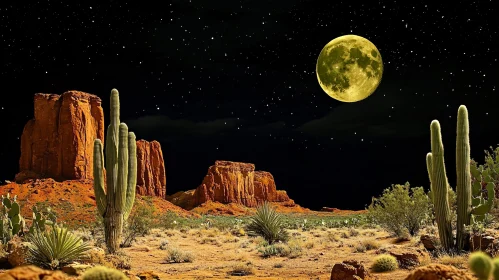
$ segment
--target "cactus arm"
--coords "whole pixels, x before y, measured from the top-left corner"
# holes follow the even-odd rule
[[[104,188],[104,165],[103,150],[102,143],[100,139],[96,139],[94,142],[93,174],[94,178],[94,189],[96,202],[99,213],[102,216],[104,216],[107,208],[106,201],[106,194]]]
[[[434,193],[432,185],[432,153],[427,153],[426,158],[427,169],[430,182],[430,198],[433,203],[433,194]]]
[[[116,191],[115,202],[115,206],[118,211],[123,212],[126,201],[128,173],[128,163],[129,159],[128,148],[128,128],[125,123],[121,123],[119,127],[120,132],[119,137],[118,167],[118,179]]]
[[[471,160],[470,153],[469,130],[468,112],[466,106],[462,105],[458,108],[457,126],[456,149],[456,165],[457,183],[456,187],[457,199],[457,232],[456,236],[457,244],[457,248],[461,250],[467,248],[469,241],[469,237],[466,231],[465,227],[470,224],[471,214],[472,209],[471,194],[472,185],[471,184],[471,169],[470,164]]]
[[[128,147],[129,151],[128,172],[128,183],[126,197],[126,201],[124,211],[124,219],[127,220],[131,212],[135,199],[136,190],[137,170],[137,166],[136,143],[136,135],[132,132],[128,132],[128,142],[129,140]]]
[[[434,192],[433,194],[434,200],[435,214],[439,232],[440,239],[443,247],[446,249],[450,249],[453,244],[453,239],[450,215],[450,211],[448,197],[448,184],[445,167],[444,156],[444,151],[442,141],[440,124],[436,119],[431,124],[431,141],[432,163],[432,184]]]

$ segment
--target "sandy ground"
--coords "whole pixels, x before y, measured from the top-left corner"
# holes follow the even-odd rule
[[[186,232],[181,232],[177,230],[153,230],[150,235],[138,238],[136,244],[124,250],[131,258],[132,272],[147,271],[153,271],[162,279],[330,279],[331,268],[335,263],[350,259],[361,261],[368,269],[377,253],[373,250],[361,253],[355,252],[355,248],[363,240],[374,240],[382,247],[400,246],[405,247],[414,246],[416,242],[406,242],[402,244],[394,244],[394,238],[389,238],[387,233],[373,229],[358,230],[358,236],[348,237],[350,230],[346,229],[328,229],[324,228],[304,232],[300,230],[291,230],[292,238],[291,242],[298,244],[302,247],[301,255],[294,257],[275,257],[263,258],[258,250],[261,239],[247,236],[235,236],[230,233],[220,231],[216,229],[192,229]],[[191,253],[194,261],[183,263],[171,263],[165,262],[169,251],[158,249],[165,239],[168,243],[167,248],[177,248],[181,251]],[[380,279],[403,279],[409,274],[409,270],[400,269],[389,273],[377,273]],[[247,267],[254,274],[247,276],[232,276],[231,272],[238,267]]]

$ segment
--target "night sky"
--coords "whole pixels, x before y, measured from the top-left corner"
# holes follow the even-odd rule
[[[162,1],[155,5],[117,1],[104,4],[66,4],[52,1],[17,1],[9,7],[2,2],[0,11],[1,85],[0,116],[2,120],[2,138],[0,180],[13,179],[18,167],[21,134],[25,123],[33,117],[33,94],[38,93],[62,93],[68,90],[78,90],[96,94],[102,98],[107,122],[109,111],[109,95],[112,88],[120,90],[122,119],[139,138],[160,141],[166,161],[168,194],[197,187],[215,160],[229,160],[255,163],[257,169],[272,172],[278,188],[287,190],[290,197],[303,206],[318,210],[323,206],[351,209],[361,209],[391,184],[409,181],[411,185],[429,187],[425,161],[426,153],[430,151],[430,122],[437,118],[442,124],[447,168],[450,184],[455,185],[455,142],[457,109],[462,103],[468,106],[470,116],[472,157],[483,163],[484,150],[499,143],[498,52],[499,46],[497,16],[492,1],[456,1],[449,5],[432,1],[375,1],[362,5],[349,1],[249,0],[245,1],[195,0]],[[384,62],[383,80],[373,95],[358,103],[342,103],[331,98],[319,87],[315,71],[316,60],[323,46],[335,37],[352,33],[367,38],[378,47]]]

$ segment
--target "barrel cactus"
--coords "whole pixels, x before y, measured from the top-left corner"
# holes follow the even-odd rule
[[[130,213],[135,200],[137,167],[136,146],[136,138],[134,133],[128,131],[128,126],[124,123],[120,123],[120,115],[119,92],[114,88],[111,92],[111,106],[110,123],[107,130],[105,152],[106,157],[104,166],[104,157],[102,141],[99,139],[94,140],[94,161],[93,165],[94,187],[96,202],[99,213],[104,218],[105,235],[106,245],[110,253],[116,252],[120,247],[122,236],[124,221],[126,221]],[[106,176],[104,176],[104,167],[105,165]]]
[[[87,270],[82,276],[82,280],[127,280],[129,279],[125,274],[118,270],[113,268],[109,268],[104,266],[96,266],[92,268]]]

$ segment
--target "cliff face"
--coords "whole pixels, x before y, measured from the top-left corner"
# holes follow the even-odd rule
[[[204,203],[211,201],[225,204],[234,203],[250,207],[255,207],[264,201],[275,202],[284,202],[283,205],[291,207],[295,205],[293,200],[289,199],[285,191],[277,191],[273,176],[269,172],[259,171],[255,171],[255,164],[247,163],[224,161],[216,161],[214,165],[209,167],[208,172],[200,186],[194,190],[184,192],[180,192],[168,197],[171,202],[186,209],[192,209]]]
[[[159,142],[155,141],[149,142],[145,140],[137,140],[137,194],[151,196],[157,196],[162,198],[166,198],[166,176],[165,167],[162,150]]]
[[[254,164],[249,163],[245,163],[225,161],[216,161],[214,165],[209,167],[208,172],[200,186],[196,189],[195,204],[199,205],[208,201],[214,201],[224,203],[238,203],[249,207],[253,207],[257,205],[254,187],[254,172],[255,168]]]
[[[21,182],[27,179],[42,178],[52,178],[59,181],[78,179],[92,179],[93,153],[93,143],[96,137],[104,141],[104,116],[100,98],[94,95],[77,91],[68,91],[61,95],[51,94],[36,94],[34,98],[34,118],[26,124],[21,137],[21,156],[19,161],[20,171],[16,176],[16,181]]]

